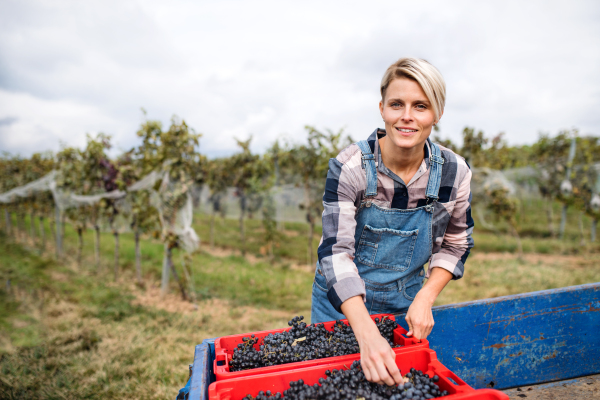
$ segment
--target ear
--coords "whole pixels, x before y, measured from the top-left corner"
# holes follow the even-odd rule
[[[379,108],[382,119],[383,119],[383,103],[381,100],[379,103]]]

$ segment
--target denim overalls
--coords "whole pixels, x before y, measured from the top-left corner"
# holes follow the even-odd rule
[[[371,202],[377,194],[377,172],[373,154],[366,140],[357,143],[361,150],[363,167],[366,171],[367,189],[364,198],[355,217],[357,223],[355,233],[355,255],[354,262],[366,288],[366,307],[370,314],[385,313],[397,314],[406,312],[423,284],[424,276],[424,264],[429,261],[432,253],[432,216],[438,197],[444,160],[441,156],[439,147],[428,139],[431,150],[429,178],[426,193],[427,205],[413,209],[392,209],[382,208]],[[311,322],[314,323],[346,318],[334,309],[327,296],[326,279],[318,262],[312,292],[312,303]]]

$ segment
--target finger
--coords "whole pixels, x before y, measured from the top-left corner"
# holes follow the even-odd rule
[[[420,340],[422,337],[422,326],[420,322],[418,321],[412,321],[411,319],[411,323],[410,327],[412,332],[412,336],[415,338]]]
[[[392,355],[391,353],[390,357],[386,357],[384,361],[388,372],[393,380],[396,384],[399,384],[403,382],[402,376],[398,367],[395,361],[395,357],[396,355],[392,350]]]
[[[414,334],[413,329],[412,322],[411,318],[407,315],[405,318],[406,321],[408,325],[409,329],[407,333],[406,332],[406,336],[411,336]]]
[[[379,383],[381,382],[381,379],[376,369],[377,368],[371,367],[369,370],[371,379],[369,380],[370,382]]]
[[[375,368],[379,376],[381,382],[385,383],[386,385],[390,386],[394,385],[394,379],[390,375],[388,371],[388,366],[384,359],[380,361],[381,362],[375,364]]]
[[[423,339],[424,339],[431,334],[433,328],[433,324],[429,324],[426,331],[424,336]]]
[[[364,374],[367,381],[371,381],[371,375],[368,367],[365,362],[364,363],[361,359],[361,364],[362,370]]]

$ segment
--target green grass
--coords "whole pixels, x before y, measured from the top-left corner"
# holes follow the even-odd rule
[[[516,216],[519,233],[522,240],[523,251],[527,253],[556,254],[582,254],[600,252],[600,238],[596,238],[596,243],[590,243],[591,218],[585,214],[582,218],[583,228],[583,238],[579,226],[580,212],[571,207],[567,209],[567,223],[565,229],[564,238],[552,237],[549,227],[547,213],[548,205],[545,200],[537,199],[521,200],[519,210]],[[516,239],[509,234],[508,224],[502,221],[493,221],[490,216],[486,214],[487,222],[492,224],[495,229],[485,229],[482,225],[475,208],[473,215],[475,222],[474,240],[476,252],[517,252],[517,246]],[[562,205],[557,202],[552,202],[553,216],[552,223],[557,237],[558,235],[561,218]]]
[[[200,300],[197,312],[170,312],[150,306],[142,306],[133,300],[144,292],[127,285],[133,278],[132,272],[126,269],[119,284],[113,284],[111,273],[99,274],[90,269],[78,271],[72,263],[64,264],[36,255],[25,247],[10,240],[0,231],[0,278],[4,284],[9,278],[12,286],[0,288],[0,399],[39,398],[81,399],[86,398],[130,398],[161,399],[173,397],[187,379],[187,365],[193,361],[193,348],[205,338],[261,329],[271,329],[284,326],[290,312],[283,312],[237,305],[246,302],[246,299],[231,303],[215,299]],[[285,275],[293,272],[282,270],[283,275],[273,274],[281,279],[290,279]],[[243,278],[241,284],[247,279],[260,278],[260,272]],[[256,294],[257,301],[268,303],[263,294]],[[173,303],[174,295],[166,300]],[[292,307],[299,310],[299,303]],[[211,279],[209,274],[202,279]],[[215,268],[222,267],[216,262]]]
[[[308,236],[308,224],[292,222],[282,222],[281,226],[282,230],[278,230],[278,239],[273,250],[275,258],[280,261],[287,259],[302,263],[308,264],[307,248]],[[224,219],[216,217],[214,227],[214,246],[240,251],[242,246],[238,220],[230,219]],[[261,220],[249,219],[245,221],[246,241],[246,252],[261,257],[267,256],[264,239],[265,233]],[[196,213],[194,217],[194,228],[205,245],[210,244],[210,225],[211,215]],[[322,232],[321,225],[316,225],[313,240],[314,258],[316,258],[316,251]]]
[[[114,242],[111,234],[103,232],[101,238],[102,261],[100,271],[94,266],[93,230],[84,232],[83,264],[79,269],[75,264],[77,234],[68,224],[65,229],[65,257],[60,263],[53,260],[52,236],[46,223],[47,249],[43,252],[38,241],[30,241],[28,220],[17,240],[0,232],[0,398],[136,398],[161,399],[173,397],[187,379],[187,365],[192,362],[194,346],[205,338],[287,326],[285,322],[295,314],[309,315],[312,271],[307,267],[306,224],[285,223],[272,261],[266,256],[261,223],[257,220],[246,220],[248,257],[241,257],[238,221],[217,219],[215,227],[216,252],[209,250],[209,216],[196,214],[195,228],[202,240],[202,249],[187,260],[198,299],[196,312],[178,299],[176,282],[171,283],[169,297],[161,302],[157,298],[164,246],[158,241],[146,236],[142,242],[142,268],[146,285],[143,290],[134,285],[134,242],[131,233],[122,233],[120,240],[120,278],[114,283],[112,274]],[[464,279],[451,282],[438,299],[438,305],[600,281],[600,242],[589,243],[589,219],[583,219],[587,244],[582,246],[577,213],[570,212],[564,241],[549,236],[543,201],[523,202],[518,217],[525,256],[519,259],[515,254],[517,244],[504,223],[494,223],[495,230],[486,230],[477,224],[474,236],[476,246],[467,262]],[[174,261],[182,276],[182,252],[174,251]],[[554,226],[559,227],[560,205],[554,204]],[[318,226],[313,239],[315,254],[321,232]]]

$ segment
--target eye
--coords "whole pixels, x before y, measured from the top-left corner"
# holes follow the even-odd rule
[[[397,102],[393,102],[389,105],[393,108],[396,108],[401,107],[401,103]]]
[[[418,109],[421,110],[425,110],[428,108],[423,104],[419,104],[415,107]]]

